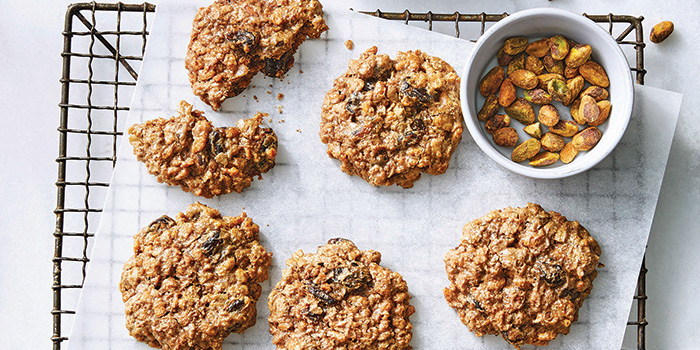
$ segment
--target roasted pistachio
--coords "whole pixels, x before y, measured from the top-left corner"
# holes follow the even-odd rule
[[[535,57],[540,58],[544,57],[549,51],[549,43],[547,38],[544,38],[533,42],[528,45],[525,51],[530,55]]]
[[[564,71],[564,77],[568,79],[574,78],[575,76],[579,75],[578,67],[575,67],[565,66]]]
[[[591,86],[587,88],[581,93],[581,96],[586,95],[588,95],[592,97],[598,102],[606,99],[609,97],[609,93],[606,89],[599,86]]]
[[[553,152],[557,152],[561,151],[564,146],[566,142],[565,142],[564,138],[559,135],[550,132],[546,132],[541,139],[541,144],[542,148],[548,151]]]
[[[579,67],[585,63],[590,58],[592,51],[592,47],[589,45],[578,45],[571,48],[568,55],[566,56],[565,61],[566,65],[574,68]]]
[[[509,75],[509,78],[514,85],[524,89],[533,89],[538,85],[538,80],[536,74],[528,70],[524,69],[520,69],[513,72]]]
[[[578,124],[576,122],[569,120],[561,120],[553,126],[549,127],[549,131],[558,135],[565,137],[571,137],[576,134],[579,130]]]
[[[502,48],[498,51],[497,56],[497,61],[499,66],[503,66],[504,67],[508,65],[513,58],[513,56],[506,53],[505,54],[504,48]]]
[[[570,97],[566,100],[561,102],[565,105],[570,105],[573,101],[579,94],[584,86],[585,83],[583,77],[579,76],[574,77],[574,78],[567,80],[566,84],[570,92],[568,96]]]
[[[554,100],[562,102],[568,101],[571,97],[572,93],[564,80],[554,79],[547,84],[547,90]]]
[[[516,55],[524,51],[528,45],[528,39],[525,37],[513,37],[506,40],[503,47],[505,53],[512,55]]]
[[[497,114],[489,118],[485,123],[485,130],[489,133],[493,133],[498,130],[502,128],[510,126],[510,116],[503,114]]]
[[[556,36],[549,38],[550,53],[553,59],[561,61],[566,58],[566,57],[569,52],[569,43],[567,39],[560,35],[556,35]]]
[[[542,105],[550,103],[552,99],[551,95],[544,90],[539,88],[531,90],[525,90],[523,93],[525,99],[529,102],[537,104]]]
[[[495,131],[493,134],[493,139],[494,143],[500,146],[506,147],[510,148],[515,146],[518,140],[518,136],[517,132],[514,128],[510,127],[506,127]]]
[[[486,96],[497,93],[504,78],[504,72],[503,68],[499,66],[495,66],[482,78],[479,84],[479,90],[482,96]]]
[[[602,134],[598,128],[594,127],[589,127],[574,135],[571,142],[575,148],[581,151],[587,151],[593,148],[601,140]]]
[[[539,122],[537,122],[526,126],[523,128],[524,132],[531,136],[531,137],[539,139],[542,137],[542,131],[541,126]]]
[[[490,94],[486,99],[482,107],[478,113],[477,116],[478,119],[484,121],[488,119],[493,116],[497,112],[500,107],[497,94]]]
[[[589,122],[587,123],[591,126],[598,126],[604,123],[608,118],[610,114],[611,110],[611,105],[610,101],[606,100],[603,100],[596,103],[600,111],[600,112],[597,119]]]
[[[593,61],[588,61],[579,67],[579,72],[583,77],[587,81],[593,85],[599,86],[605,88],[609,86],[609,79],[605,71],[602,66],[597,63]]]
[[[510,106],[505,108],[505,112],[512,118],[517,120],[521,123],[525,125],[529,125],[535,121],[535,116],[534,111],[531,105],[523,98],[518,97]]]
[[[538,80],[538,87],[544,90],[547,90],[547,86],[550,80],[557,79],[564,81],[565,81],[565,77],[563,75],[550,73],[545,73],[547,74],[542,74],[537,76]]]
[[[542,74],[544,70],[544,66],[541,60],[535,56],[529,55],[526,59],[525,65],[525,69],[526,69],[532,72],[536,75]]]
[[[567,164],[572,162],[579,152],[579,150],[574,146],[572,142],[569,142],[561,149],[560,154],[560,158],[562,162]]]
[[[538,115],[538,119],[540,123],[546,126],[552,126],[558,123],[560,119],[560,116],[556,107],[550,104],[542,106],[539,111]]]
[[[507,75],[509,75],[513,72],[520,69],[525,69],[525,66],[526,54],[522,53],[513,58],[510,62],[507,67]]]
[[[579,117],[579,110],[581,101],[580,99],[576,99],[571,105],[570,110],[571,115],[574,120],[579,124],[583,125],[587,123],[586,120]]]
[[[650,40],[654,43],[659,43],[665,40],[674,30],[674,26],[673,22],[669,21],[662,21],[654,26],[651,31],[650,36]]]
[[[538,139],[532,138],[525,141],[516,147],[513,151],[511,155],[512,160],[517,163],[521,162],[533,157],[539,152],[541,147]]]
[[[600,114],[600,110],[595,100],[591,96],[585,95],[581,97],[581,102],[578,113],[578,118],[585,120],[589,124],[597,120]]]
[[[534,156],[535,157],[530,158],[529,165],[536,167],[547,166],[555,163],[559,158],[559,154],[545,151],[546,152],[541,152]]]
[[[502,83],[500,88],[498,101],[501,106],[506,107],[510,106],[516,98],[516,90],[510,79],[506,78]]]
[[[552,56],[548,54],[542,59],[545,69],[550,73],[562,75],[564,74],[564,65],[563,61],[559,60],[555,60]]]

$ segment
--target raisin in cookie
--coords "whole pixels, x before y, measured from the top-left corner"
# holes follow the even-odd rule
[[[465,225],[463,229],[460,245],[449,251],[444,258],[447,274],[451,284],[443,291],[448,304],[457,311],[462,322],[479,337],[485,334],[500,335],[518,349],[524,344],[546,345],[560,333],[568,334],[571,323],[578,319],[578,311],[586,297],[590,294],[601,252],[599,245],[577,221],[569,221],[557,212],[546,212],[541,206],[530,203],[525,207],[496,210]]]
[[[452,67],[440,58],[430,56],[420,51],[399,52],[393,61],[388,55],[377,55],[377,47],[372,47],[361,55],[359,59],[350,61],[348,71],[334,81],[334,85],[323,100],[320,136],[323,143],[327,144],[327,155],[340,161],[341,169],[348,174],[359,176],[374,186],[389,186],[395,184],[409,189],[420,178],[422,171],[433,175],[442,174],[447,170],[451,156],[460,142],[463,130],[462,117],[459,100],[459,78]]]
[[[268,304],[270,311],[269,322],[270,332],[278,349],[411,349],[412,327],[408,317],[416,311],[409,303],[410,298],[406,283],[399,274],[380,266],[381,254],[372,250],[361,251],[349,240],[337,238],[318,248],[315,254],[298,251],[287,262],[288,267],[283,272],[281,280],[270,294]]]
[[[153,347],[176,350],[204,349],[211,350],[221,349],[222,340],[232,332],[241,333],[256,323],[256,303],[261,293],[260,283],[267,279],[272,254],[267,252],[259,243],[259,227],[244,213],[237,217],[222,217],[219,211],[198,203],[188,206],[186,213],[180,213],[173,219],[165,215],[154,221],[134,236],[134,255],[125,263],[119,286],[125,306],[126,326],[132,336]]]
[[[216,111],[225,99],[240,94],[249,84],[254,75],[259,71],[270,77],[282,77],[291,67],[294,60],[293,56],[300,44],[307,38],[317,38],[328,29],[325,23],[321,4],[315,0],[217,0],[212,4],[199,10],[193,22],[193,27],[185,63],[193,92]]]
[[[155,175],[158,181],[174,186],[180,186],[184,191],[208,198],[232,192],[240,192],[251,184],[254,176],[259,176],[274,167],[278,141],[273,129],[261,127],[262,114],[258,113],[255,117],[238,121],[235,127],[227,127],[215,128],[203,115],[201,111],[193,110],[191,105],[182,100],[178,108],[178,115],[168,119],[159,118],[131,126],[129,130],[129,141],[138,160],[144,162],[149,173]]]

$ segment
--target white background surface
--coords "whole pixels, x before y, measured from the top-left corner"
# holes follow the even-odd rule
[[[51,261],[53,250],[56,166],[60,86],[63,19],[68,1],[14,1],[0,0],[0,90],[5,111],[3,127],[0,131],[0,195],[3,205],[0,215],[0,308],[0,328],[5,336],[2,349],[45,349],[51,347]],[[533,6],[551,6],[593,14],[617,13],[621,14],[644,15],[645,38],[652,26],[660,20],[669,19],[676,23],[676,32],[665,42],[659,45],[648,43],[645,51],[646,85],[684,93],[683,109],[679,119],[647,253],[647,292],[649,296],[647,315],[650,325],[647,331],[647,347],[651,349],[695,349],[699,347],[693,336],[700,321],[700,304],[694,299],[700,286],[700,235],[695,220],[700,211],[700,129],[696,107],[700,101],[697,61],[700,51],[696,41],[696,16],[700,16],[700,3],[693,1],[621,1],[613,3],[602,0],[579,2],[561,0],[521,2],[507,1],[443,1],[433,4],[424,0],[401,1],[354,1],[352,6],[357,9],[400,10],[446,12],[511,12]]]

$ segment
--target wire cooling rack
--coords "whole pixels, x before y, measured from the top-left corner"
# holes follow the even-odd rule
[[[107,4],[91,2],[72,4],[67,9],[63,34],[63,65],[60,109],[57,188],[56,227],[54,232],[55,246],[53,260],[53,308],[51,312],[53,320],[52,346],[54,350],[59,350],[69,331],[61,326],[70,324],[85,279],[90,247],[110,181],[109,175],[117,160],[117,150],[132,91],[136,83],[147,40],[149,23],[156,6],[148,3],[136,4]],[[454,36],[461,37],[465,32],[473,34],[470,40],[476,40],[484,31],[487,26],[508,16],[508,14],[464,14],[457,12],[450,14],[437,13],[387,12],[378,11],[362,13],[390,20],[427,24],[429,30],[434,30],[433,26],[454,23]],[[583,15],[605,26],[624,50],[633,50],[635,59],[630,68],[635,73],[637,84],[644,84],[644,41],[642,25],[643,17],[620,15]],[[645,350],[646,307],[645,278],[647,271],[643,261],[628,332],[636,332],[638,350]]]

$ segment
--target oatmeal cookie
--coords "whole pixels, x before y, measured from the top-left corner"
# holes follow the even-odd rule
[[[546,345],[560,333],[568,334],[571,323],[578,319],[578,311],[586,297],[590,294],[601,252],[599,245],[577,221],[569,221],[563,216],[553,211],[547,212],[539,205],[529,203],[527,207],[496,210],[465,225],[463,229],[460,245],[448,252],[444,259],[447,274],[451,283],[443,292],[449,305],[457,311],[463,323],[478,336],[486,334],[500,335],[518,349],[524,344]]]
[[[219,109],[224,99],[240,94],[249,84],[254,75],[259,71],[270,77],[282,77],[291,67],[294,60],[293,56],[300,44],[307,38],[319,38],[321,34],[328,29],[323,18],[322,5],[316,0],[217,0],[212,4],[199,10],[193,22],[193,27],[185,61],[186,68],[189,72],[188,76],[194,93],[215,110]]]
[[[323,143],[327,144],[327,152],[330,157],[338,159],[344,172],[361,177],[374,186],[389,186],[395,184],[409,189],[420,178],[422,171],[432,175],[442,174],[447,170],[451,156],[460,142],[463,130],[462,117],[459,100],[459,78],[452,67],[440,58],[430,56],[420,51],[399,52],[393,61],[388,55],[377,55],[377,47],[372,47],[361,55],[359,59],[350,61],[348,72],[336,79],[333,86],[324,99],[320,127],[320,136]]]
[[[184,191],[208,198],[232,192],[240,192],[251,184],[254,176],[260,176],[274,167],[277,150],[277,135],[269,128],[260,127],[263,115],[258,113],[252,118],[239,120],[235,127],[214,128],[201,111],[193,110],[191,105],[182,100],[178,108],[178,115],[168,119],[159,118],[131,126],[129,130],[129,141],[138,160],[144,162],[149,173],[156,176],[157,180],[172,186],[180,186]]]
[[[232,332],[241,333],[256,323],[256,303],[261,293],[260,283],[267,279],[272,254],[267,252],[259,243],[259,227],[244,213],[236,217],[222,217],[219,211],[198,203],[188,206],[186,213],[180,213],[173,219],[165,215],[157,219],[134,236],[134,255],[125,263],[119,286],[125,306],[126,326],[130,334],[138,340],[156,348],[188,350],[192,349],[221,350],[222,340]]]
[[[315,254],[298,251],[287,262],[288,267],[283,272],[281,280],[270,294],[268,304],[270,311],[269,322],[270,332],[278,349],[411,349],[412,326],[408,317],[416,311],[411,305],[406,283],[399,274],[380,266],[381,254],[373,250],[361,251],[351,241],[335,237],[319,248]]]

